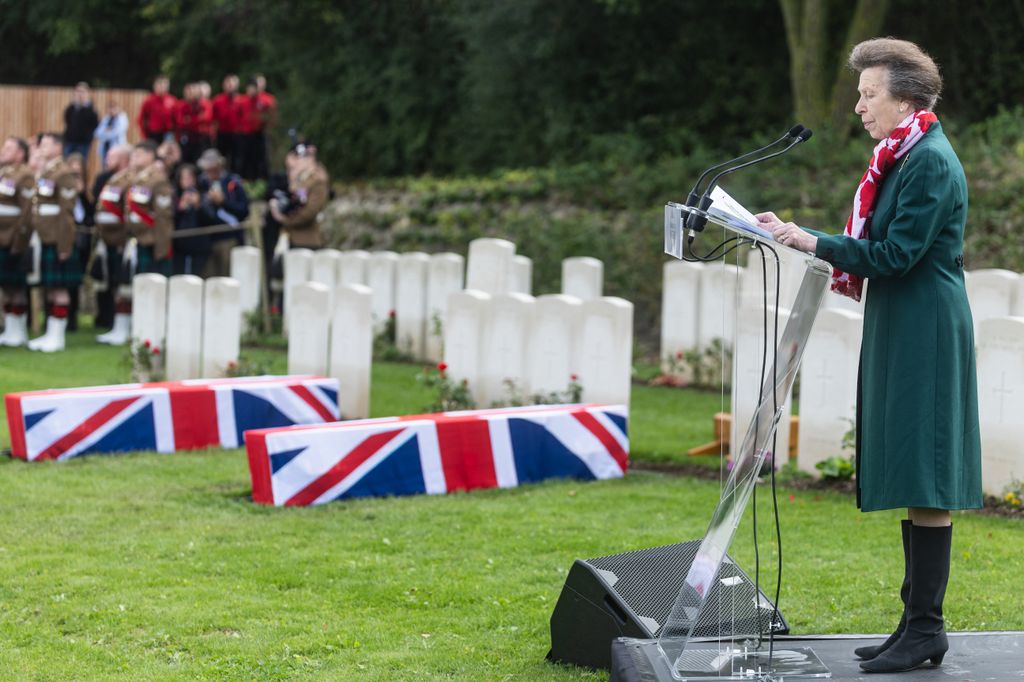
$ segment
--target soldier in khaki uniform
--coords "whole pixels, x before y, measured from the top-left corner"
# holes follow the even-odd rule
[[[318,249],[322,247],[322,238],[318,216],[327,203],[329,191],[329,180],[325,169],[317,163],[311,148],[303,143],[293,147],[290,153],[291,163],[289,170],[289,189],[294,203],[286,213],[275,199],[271,199],[269,207],[271,214],[288,234],[290,248],[301,248]]]
[[[47,352],[64,350],[65,336],[70,299],[68,289],[79,286],[82,277],[81,266],[76,254],[74,209],[79,192],[80,176],[61,160],[62,138],[58,133],[44,133],[40,135],[35,158],[36,182],[30,225],[42,244],[40,285],[46,289],[49,308],[45,335],[28,342],[29,349]]]
[[[173,200],[173,190],[162,164],[157,163],[156,147],[150,142],[146,141],[136,145],[132,152],[130,163],[131,181],[124,198],[125,212],[130,236],[135,240],[137,247],[137,259],[133,274],[156,273],[169,277],[172,273],[171,242],[174,215]]]
[[[95,221],[98,237],[104,245],[108,291],[113,293],[115,301],[115,315],[112,330],[96,337],[98,342],[113,345],[123,345],[130,338],[131,308],[131,294],[130,281],[124,259],[124,252],[129,236],[125,197],[132,184],[133,172],[130,168],[124,168],[113,175],[103,186],[97,198]]]
[[[21,346],[27,342],[27,301],[25,293],[25,269],[20,264],[28,249],[29,225],[35,182],[34,174],[27,164],[29,149],[25,140],[9,136],[0,147],[0,285],[3,289],[5,322],[4,332],[0,337],[0,346]]]

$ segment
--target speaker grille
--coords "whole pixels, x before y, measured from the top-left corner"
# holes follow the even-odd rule
[[[700,546],[700,540],[686,542],[586,560],[588,564],[601,571],[613,589],[637,615],[656,622],[658,631],[666,621],[691,564]],[[709,603],[691,635],[699,637],[722,636],[767,634],[773,606],[763,594],[757,595],[753,582],[727,554],[709,596]],[[784,632],[787,628],[781,619],[776,623],[775,632]]]

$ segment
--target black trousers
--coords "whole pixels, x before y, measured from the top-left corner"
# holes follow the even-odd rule
[[[266,138],[263,133],[241,135],[240,145],[241,151],[241,175],[245,180],[262,179],[268,178],[268,164]]]
[[[235,133],[229,132],[218,132],[216,139],[216,147],[226,161],[225,167],[233,173],[241,175],[240,160],[240,155],[238,149],[238,140],[239,136]]]

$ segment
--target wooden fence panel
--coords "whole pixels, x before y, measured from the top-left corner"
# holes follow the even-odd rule
[[[49,87],[0,85],[0,136],[13,135],[26,138],[44,131],[63,133],[64,127],[63,115],[66,107],[72,101],[74,87]],[[135,143],[142,137],[136,123],[137,116],[147,92],[142,90],[110,89],[91,89],[91,98],[98,117],[102,120],[112,102],[116,102],[129,118],[128,142]],[[88,163],[87,172],[89,178],[94,178],[101,167],[97,149],[98,145],[94,142]]]

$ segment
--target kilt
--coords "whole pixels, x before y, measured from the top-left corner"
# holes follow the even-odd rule
[[[82,269],[80,260],[77,253],[77,248],[73,247],[72,252],[68,258],[62,262],[58,261],[57,248],[55,244],[44,244],[42,248],[40,270],[41,270],[40,285],[45,288],[73,288],[79,286],[82,280]]]
[[[10,249],[6,248],[0,248],[0,286],[11,287],[23,287],[26,283],[26,275],[29,264],[29,260],[25,257],[31,251],[27,251],[16,256],[11,253]]]
[[[170,258],[158,259],[154,259],[154,247],[139,245],[137,248],[137,265],[135,274],[152,273],[160,274],[170,278],[173,272],[173,263]]]

